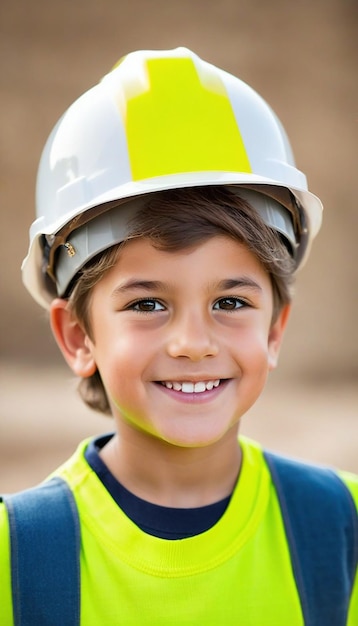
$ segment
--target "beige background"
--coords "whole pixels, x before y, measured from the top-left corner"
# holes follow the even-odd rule
[[[261,93],[279,115],[292,141],[298,166],[307,174],[311,190],[321,197],[325,205],[324,224],[306,267],[300,272],[294,310],[280,365],[261,400],[244,421],[243,431],[275,449],[358,472],[358,412],[357,253],[358,216],[355,185],[357,173],[357,43],[357,0],[286,0],[63,0],[2,0],[0,8],[0,67],[1,323],[0,491],[12,490],[34,484],[68,455],[81,437],[112,428],[109,420],[88,412],[77,399],[72,379],[56,349],[49,330],[45,313],[36,305],[22,287],[19,267],[27,251],[28,229],[34,217],[34,191],[37,166],[41,151],[53,125],[72,101],[101,78],[123,54],[138,48],[169,48],[185,44],[207,60],[240,76]]]

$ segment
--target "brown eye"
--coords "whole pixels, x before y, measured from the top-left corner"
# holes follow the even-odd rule
[[[244,303],[241,299],[234,297],[225,297],[227,298],[222,298],[215,303],[214,305],[214,309],[217,310],[223,310],[228,311],[237,310],[245,306],[245,301]]]
[[[144,299],[135,302],[128,308],[130,308],[139,312],[147,313],[164,310],[164,306],[161,303],[154,299]]]

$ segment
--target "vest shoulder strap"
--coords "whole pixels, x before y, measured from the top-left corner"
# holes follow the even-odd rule
[[[346,626],[349,603],[356,571],[358,558],[358,520],[356,508],[351,494],[341,479],[332,470],[294,461],[265,451],[264,456],[268,465],[278,496],[290,551],[293,570],[301,602],[305,626]]]
[[[3,497],[8,512],[11,542],[11,567],[14,620],[15,626],[80,626],[80,527],[77,509],[73,494],[65,481],[56,477],[37,487]]]

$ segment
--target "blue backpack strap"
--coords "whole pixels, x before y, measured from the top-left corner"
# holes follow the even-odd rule
[[[8,511],[11,545],[12,593],[15,626],[80,626],[80,566],[79,562],[80,540],[80,528],[77,508],[72,492],[65,481],[57,477],[34,488],[2,498]]]
[[[289,545],[293,570],[301,602],[305,626],[346,626],[350,598],[353,586],[358,560],[358,520],[354,501],[348,489],[336,474],[329,469],[311,466],[265,452],[264,454],[277,492]]]

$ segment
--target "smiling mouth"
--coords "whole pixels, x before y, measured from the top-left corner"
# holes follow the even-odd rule
[[[204,381],[190,382],[166,381],[162,381],[159,383],[168,389],[188,394],[196,393],[200,394],[206,391],[210,391],[220,385],[221,381],[220,379],[213,379],[215,380]]]

